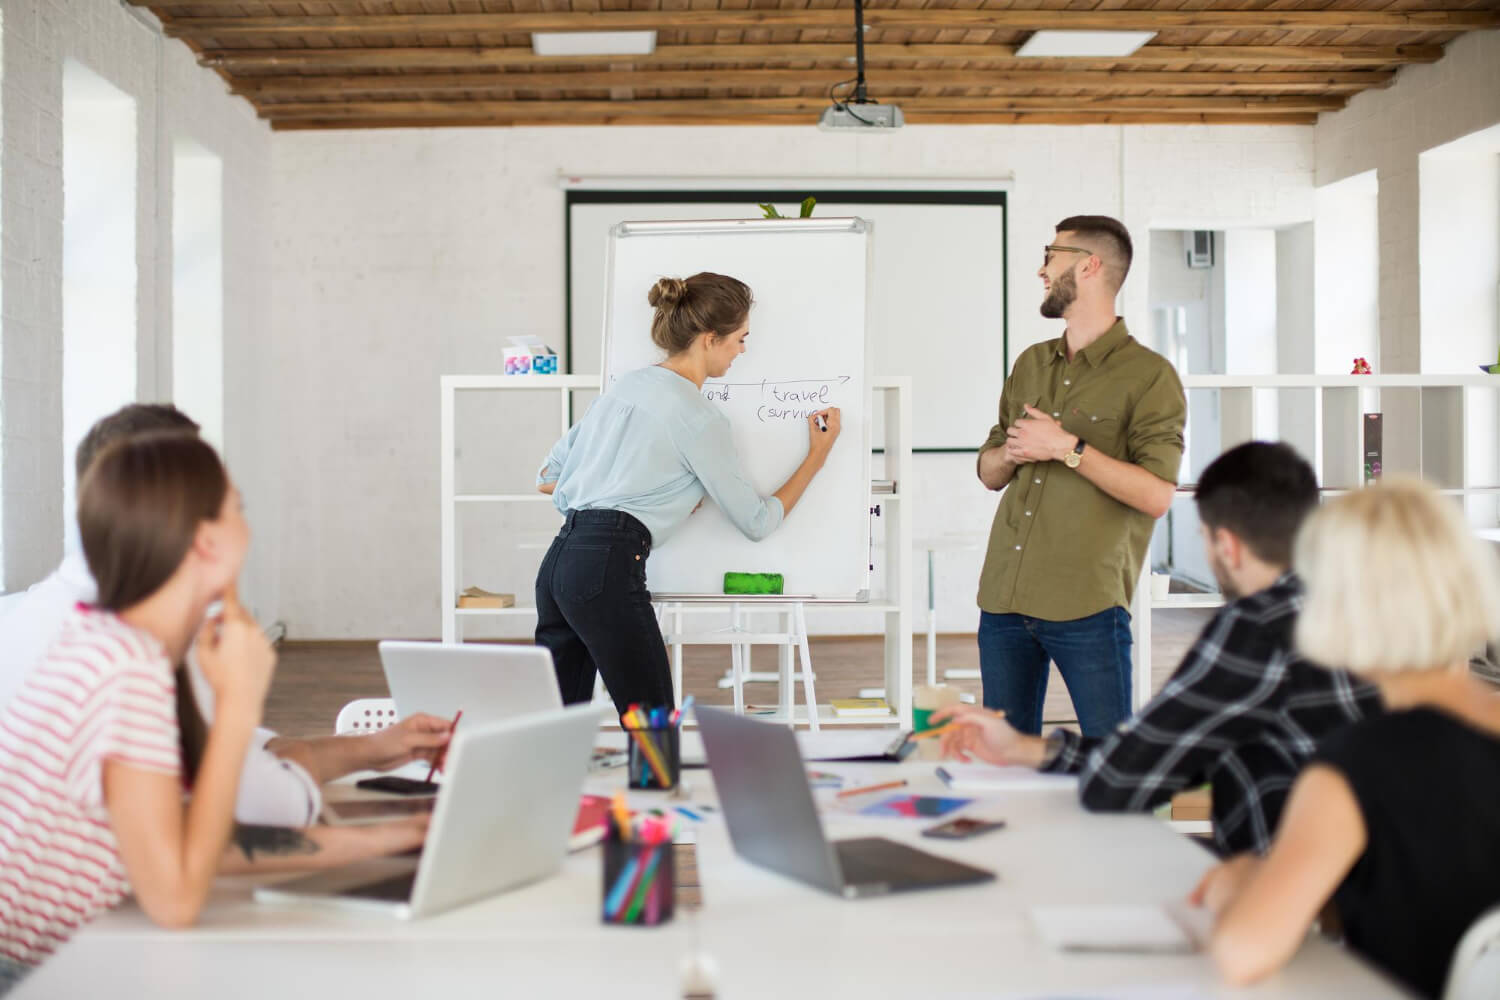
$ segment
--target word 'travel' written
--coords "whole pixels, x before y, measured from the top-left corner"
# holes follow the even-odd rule
[[[802,420],[832,404],[831,396],[835,387],[848,382],[851,376],[843,375],[825,379],[792,379],[782,380],[764,379],[753,382],[737,382],[707,381],[702,390],[704,397],[711,401],[723,403],[760,400],[755,414],[760,422]]]

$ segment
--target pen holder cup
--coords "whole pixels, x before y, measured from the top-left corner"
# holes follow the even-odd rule
[[[937,710],[960,702],[960,695],[957,689],[942,685],[924,685],[916,688],[913,693],[913,732],[921,732],[933,727],[929,718]]]
[[[673,917],[675,898],[675,862],[671,840],[653,844],[620,840],[612,829],[603,844],[602,921],[607,924],[653,926],[669,922]]]
[[[628,786],[635,789],[673,789],[679,784],[681,768],[679,729],[674,726],[662,728],[628,730]]]

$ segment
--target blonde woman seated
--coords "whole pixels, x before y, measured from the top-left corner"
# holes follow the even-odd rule
[[[1329,898],[1336,904],[1348,946],[1425,997],[1440,995],[1455,947],[1469,924],[1500,899],[1500,698],[1468,671],[1469,656],[1495,636],[1500,622],[1500,588],[1494,554],[1467,528],[1458,505],[1422,483],[1377,485],[1335,500],[1313,514],[1300,535],[1293,558],[1307,585],[1307,600],[1295,635],[1301,652],[1312,661],[1344,667],[1374,681],[1390,713],[1355,723],[1325,739],[1294,786],[1266,858],[1242,855],[1209,871],[1191,898],[1216,914],[1211,954],[1225,977],[1237,985],[1259,980],[1287,964]]]

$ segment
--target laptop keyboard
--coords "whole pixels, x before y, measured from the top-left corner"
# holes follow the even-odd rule
[[[401,874],[368,884],[353,887],[341,893],[346,896],[397,903],[409,902],[413,890],[416,873],[410,872]]]

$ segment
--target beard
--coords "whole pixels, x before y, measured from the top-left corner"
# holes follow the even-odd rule
[[[1040,307],[1042,317],[1053,319],[1062,318],[1066,309],[1073,304],[1077,295],[1076,279],[1072,271],[1067,271],[1051,284],[1050,289]]]

